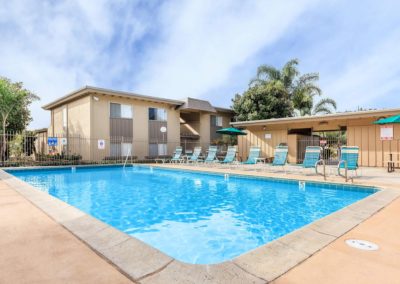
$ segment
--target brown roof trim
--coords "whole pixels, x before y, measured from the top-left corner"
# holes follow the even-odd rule
[[[48,132],[48,128],[39,128],[41,129],[37,129],[33,130],[33,132],[38,133],[43,133]]]
[[[205,100],[188,97],[184,100],[186,102],[181,106],[179,108],[180,110],[197,111],[201,111],[213,113],[216,113],[216,111],[214,107],[212,106],[210,102]]]
[[[161,98],[157,97],[149,96],[142,95],[130,92],[119,91],[89,86],[84,86],[86,87],[81,88],[66,95],[50,103],[43,106],[42,108],[46,110],[50,110],[56,107],[68,102],[79,98],[87,95],[91,93],[97,93],[106,95],[117,96],[135,99],[148,101],[155,102],[159,102],[178,106],[183,105],[184,101],[168,99]]]
[[[400,114],[400,107],[395,109],[372,110],[364,111],[347,112],[331,114],[323,115],[308,116],[296,117],[289,117],[272,119],[258,120],[238,122],[232,122],[231,125],[236,126],[248,126],[267,125],[291,123],[309,122],[323,120],[349,119],[353,119],[370,117],[374,117],[391,115]]]
[[[228,108],[216,107],[214,105],[214,109],[215,108],[217,112],[223,112],[231,114],[234,114],[234,111],[233,110]]]

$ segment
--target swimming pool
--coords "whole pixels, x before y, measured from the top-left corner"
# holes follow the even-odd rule
[[[13,170],[9,173],[122,231],[137,238],[179,260],[190,263],[205,264],[217,263],[228,260],[271,241],[374,193],[375,189],[341,185],[317,183],[308,183],[304,186],[297,181],[235,176],[229,176],[143,166],[125,167],[93,167],[29,170]]]

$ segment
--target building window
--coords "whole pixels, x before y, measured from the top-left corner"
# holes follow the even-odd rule
[[[149,108],[149,120],[163,121],[167,121],[167,113],[166,109],[158,108]]]
[[[222,127],[223,125],[222,120],[222,116],[218,116],[212,115],[211,118],[211,125],[213,126]]]
[[[161,143],[158,144],[154,143],[150,143],[149,146],[149,156],[154,157],[158,156],[162,156],[167,155],[167,144]]]
[[[121,155],[124,156],[129,156],[127,155],[131,156],[132,154],[131,149],[132,151],[132,144],[130,143],[121,143]]]
[[[113,118],[125,118],[132,119],[132,106],[130,105],[119,104],[115,103],[111,103],[110,106],[110,117]]]
[[[132,143],[110,143],[110,155],[113,157],[118,157],[132,156]]]
[[[116,157],[120,156],[120,145],[122,144],[118,143],[110,143],[110,156],[112,157]]]
[[[158,144],[158,155],[162,156],[163,155],[167,155],[167,144]]]

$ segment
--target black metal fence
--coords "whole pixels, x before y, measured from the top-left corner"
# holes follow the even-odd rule
[[[335,165],[339,162],[340,156],[340,147],[346,145],[346,139],[340,136],[334,137],[329,137],[311,136],[309,137],[303,137],[297,141],[297,163],[302,163],[304,159],[306,147],[309,146],[319,146],[322,148],[321,155],[321,159],[323,159],[327,165]]]
[[[74,136],[54,135],[50,137],[45,133],[21,132],[23,133],[0,133],[0,167],[21,166],[35,166],[68,165],[103,164],[110,164],[123,163],[126,161],[130,163],[138,163],[153,162],[158,158],[167,158],[173,155],[177,146],[182,146],[184,155],[192,155],[194,147],[201,146],[203,155],[206,155],[210,143],[202,143],[195,140],[173,141],[174,142],[136,140],[131,138],[119,137],[111,137],[107,139],[87,138],[79,136]],[[228,144],[218,144],[218,157],[224,157]]]

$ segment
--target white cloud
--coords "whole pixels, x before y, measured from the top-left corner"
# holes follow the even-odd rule
[[[398,18],[392,2],[368,2],[376,6],[365,5],[361,6],[338,0],[328,2],[315,0],[267,1],[219,1],[203,0],[183,1],[173,0],[165,2],[156,1],[124,0],[114,1],[100,0],[40,1],[29,0],[25,1],[3,1],[0,13],[0,33],[2,37],[0,48],[0,75],[8,77],[15,81],[23,81],[26,87],[36,92],[43,100],[33,105],[32,112],[35,120],[30,127],[47,127],[49,122],[49,113],[41,110],[41,106],[83,85],[93,85],[137,92],[149,95],[176,98],[189,96],[204,97],[227,104],[234,93],[241,92],[259,64],[268,63],[280,66],[293,57],[301,57],[301,71],[320,71],[322,87],[326,96],[335,97],[341,110],[366,105],[399,89],[398,77],[400,64],[396,49],[400,41],[400,30],[392,28],[398,26]],[[353,17],[359,11],[363,18]]]
[[[88,84],[119,89],[129,89],[151,95],[176,98],[187,96],[197,97],[218,86],[226,83],[234,67],[242,64],[264,46],[273,43],[285,30],[314,0],[291,1],[283,3],[278,1],[170,1],[163,4],[152,2],[91,0],[79,1],[48,1],[40,2],[32,1],[10,1],[3,3],[0,13],[0,30],[4,44],[0,45],[0,74],[16,81],[23,81],[26,87],[37,93],[43,99],[31,107],[34,120],[30,127],[47,127],[50,115],[39,107],[77,88]],[[137,41],[144,37],[150,37],[141,42]]]
[[[143,34],[143,28],[137,22],[129,20],[130,12],[126,11],[121,17],[115,12],[127,3],[119,1],[117,6],[114,2],[102,0],[80,1],[10,1],[3,3],[0,12],[0,32],[2,36],[2,43],[0,47],[0,75],[8,77],[15,81],[22,81],[28,89],[30,89],[43,99],[32,106],[32,113],[34,120],[30,127],[48,127],[50,114],[40,108],[41,106],[83,85],[102,85],[103,79],[110,80],[118,76],[126,65],[126,57],[117,52],[111,54],[109,46],[115,40],[115,35],[121,33],[120,27],[128,18],[131,32],[125,34],[124,38],[118,37],[122,41],[128,41],[132,44],[135,40]],[[125,0],[133,7],[135,2]]]
[[[323,88],[328,96],[334,97],[337,101],[341,110],[355,110],[358,106],[365,107],[374,107],[371,103],[383,98],[399,88],[400,64],[400,58],[397,54],[397,50],[400,43],[400,28],[387,33],[383,38],[365,47],[364,55],[351,61],[347,62],[339,72],[330,75]],[[391,105],[390,107],[395,107],[395,105]],[[396,103],[400,102],[399,98]]]
[[[226,84],[232,70],[237,66],[243,63],[265,46],[277,40],[285,31],[314,1],[263,1],[213,1],[178,1],[164,6],[162,13],[163,40],[159,42],[147,52],[146,65],[138,74],[139,82],[135,88],[140,92],[155,95],[176,98],[188,96],[198,97],[221,85]]]

